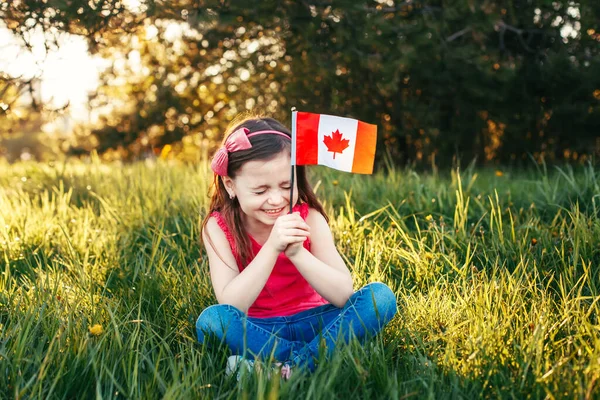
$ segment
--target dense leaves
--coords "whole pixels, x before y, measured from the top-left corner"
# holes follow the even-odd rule
[[[27,30],[39,25],[47,32],[63,31],[87,36],[92,51],[114,61],[102,76],[102,85],[91,101],[93,107],[111,111],[95,131],[100,153],[120,146],[132,155],[159,150],[168,144],[182,142],[203,145],[204,139],[219,140],[227,124],[241,111],[259,109],[289,122],[289,108],[356,117],[380,126],[380,155],[389,152],[397,162],[450,163],[457,156],[467,161],[515,163],[533,156],[550,160],[583,160],[600,153],[597,133],[600,129],[600,3],[593,0],[572,1],[524,0],[481,1],[460,0],[449,5],[439,0],[406,2],[337,0],[327,1],[197,1],[145,2],[132,9],[115,0],[86,2],[50,1],[13,1],[0,6],[0,15],[11,30],[25,38]]]

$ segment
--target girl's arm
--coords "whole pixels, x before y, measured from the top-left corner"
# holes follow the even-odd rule
[[[298,270],[314,289],[324,298],[337,307],[343,307],[353,293],[353,282],[351,274],[337,250],[334,243],[332,234],[325,218],[316,210],[311,208],[305,222],[310,226],[311,250],[309,251],[300,245],[290,245],[286,250],[286,254]]]
[[[278,255],[290,245],[298,244],[302,247],[302,242],[310,235],[308,231],[309,227],[296,213],[279,217],[276,221],[268,239],[254,258],[243,271],[239,272],[235,258],[225,235],[214,218],[209,218],[202,234],[203,241],[208,255],[212,283],[218,302],[222,304],[231,304],[245,313],[254,302],[264,287],[275,265]],[[207,239],[206,232],[210,237],[212,243]]]
[[[275,264],[278,254],[271,246],[264,246],[249,265],[240,273],[235,258],[225,235],[214,218],[209,218],[202,235],[203,241],[208,255],[211,279],[217,300],[221,304],[229,304],[246,313],[248,309],[254,302],[263,288]],[[206,235],[207,232],[212,242],[212,246]]]

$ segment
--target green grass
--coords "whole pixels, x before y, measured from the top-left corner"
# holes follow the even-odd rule
[[[534,167],[531,171],[506,171],[498,177],[494,170],[468,169],[460,172],[428,173],[392,169],[386,174],[359,177],[318,167],[312,168],[312,180],[329,213],[338,247],[353,272],[356,288],[372,281],[384,281],[397,293],[399,313],[382,335],[363,348],[354,343],[342,347],[312,375],[296,374],[287,383],[254,373],[239,381],[224,375],[227,352],[222,348],[205,348],[197,343],[193,324],[203,308],[215,302],[209,280],[208,267],[198,243],[198,224],[207,209],[207,165],[187,166],[149,163],[104,165],[93,159],[90,163],[0,165],[0,398],[388,398],[600,398],[600,171],[591,166],[579,169]],[[98,323],[104,331],[96,337],[87,330]]]

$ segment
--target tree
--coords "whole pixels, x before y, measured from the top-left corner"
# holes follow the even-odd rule
[[[476,2],[460,0],[448,5],[440,0],[399,2],[391,0],[269,1],[197,1],[147,2],[136,12],[124,8],[121,2],[97,0],[80,9],[72,4],[77,2],[47,0],[42,2],[16,2],[0,7],[7,25],[18,33],[38,23],[48,32],[62,30],[87,36],[92,50],[115,61],[105,73],[93,105],[113,110],[96,133],[101,151],[120,146],[135,154],[189,138],[218,140],[229,121],[240,111],[259,107],[283,121],[289,121],[289,107],[359,118],[380,125],[380,146],[399,161],[451,163],[455,156],[487,162],[515,162],[533,155],[551,160],[579,158],[600,153],[600,144],[596,140],[600,118],[600,76],[598,20],[600,5],[594,1],[505,0]]]

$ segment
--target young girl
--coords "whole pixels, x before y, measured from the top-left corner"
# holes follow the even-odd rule
[[[209,334],[226,344],[234,354],[249,360],[272,358],[280,362],[282,375],[287,378],[295,366],[314,371],[320,347],[324,345],[328,356],[332,353],[338,340],[346,342],[352,338],[363,341],[379,332],[396,313],[396,297],[384,283],[372,283],[355,292],[350,272],[336,249],[324,210],[308,183],[304,167],[297,165],[293,194],[290,199],[291,134],[282,124],[272,118],[253,118],[239,123],[226,138],[212,161],[216,189],[211,199],[210,210],[202,225],[202,237],[208,257],[212,283],[218,303],[205,309],[198,318],[196,326],[199,341],[203,343]],[[291,203],[294,212],[288,214]]]

